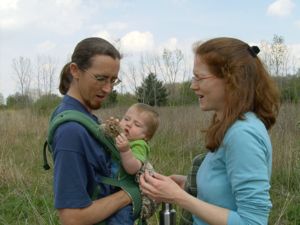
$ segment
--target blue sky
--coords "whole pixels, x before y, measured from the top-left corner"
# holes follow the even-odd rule
[[[0,0],[0,91],[5,97],[18,91],[11,64],[13,59],[21,56],[30,58],[34,67],[35,58],[39,55],[47,55],[53,57],[57,60],[57,78],[61,67],[70,55],[76,43],[82,39],[91,36],[101,36],[111,41],[121,39],[121,48],[124,53],[135,55],[145,52],[165,48],[173,49],[178,48],[186,52],[191,52],[191,45],[196,41],[221,36],[229,36],[239,38],[250,43],[259,43],[263,40],[271,42],[274,34],[283,36],[287,45],[296,57],[298,65],[300,65],[300,0],[178,0],[98,0]]]

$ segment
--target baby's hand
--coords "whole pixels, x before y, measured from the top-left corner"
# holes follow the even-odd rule
[[[126,152],[130,150],[129,142],[127,138],[124,133],[119,134],[116,138],[116,144],[120,152]]]

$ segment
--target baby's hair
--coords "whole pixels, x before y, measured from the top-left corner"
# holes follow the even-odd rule
[[[133,105],[129,108],[135,108],[139,113],[144,114],[147,116],[147,121],[145,121],[146,123],[147,129],[146,134],[147,140],[150,140],[152,138],[156,131],[159,125],[159,115],[157,111],[151,106],[147,104],[143,103],[137,103]]]

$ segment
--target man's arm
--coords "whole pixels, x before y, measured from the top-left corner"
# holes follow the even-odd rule
[[[91,225],[99,222],[104,220],[114,213],[118,210],[131,203],[131,199],[123,190],[120,191],[106,197],[96,200],[89,206],[84,208],[77,208],[73,209],[69,208],[61,209],[58,210],[58,215],[60,220],[63,225]]]

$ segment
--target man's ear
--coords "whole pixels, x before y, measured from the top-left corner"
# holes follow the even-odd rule
[[[71,63],[70,66],[70,72],[74,80],[75,79],[79,79],[80,74],[80,70],[77,65],[76,63]]]

